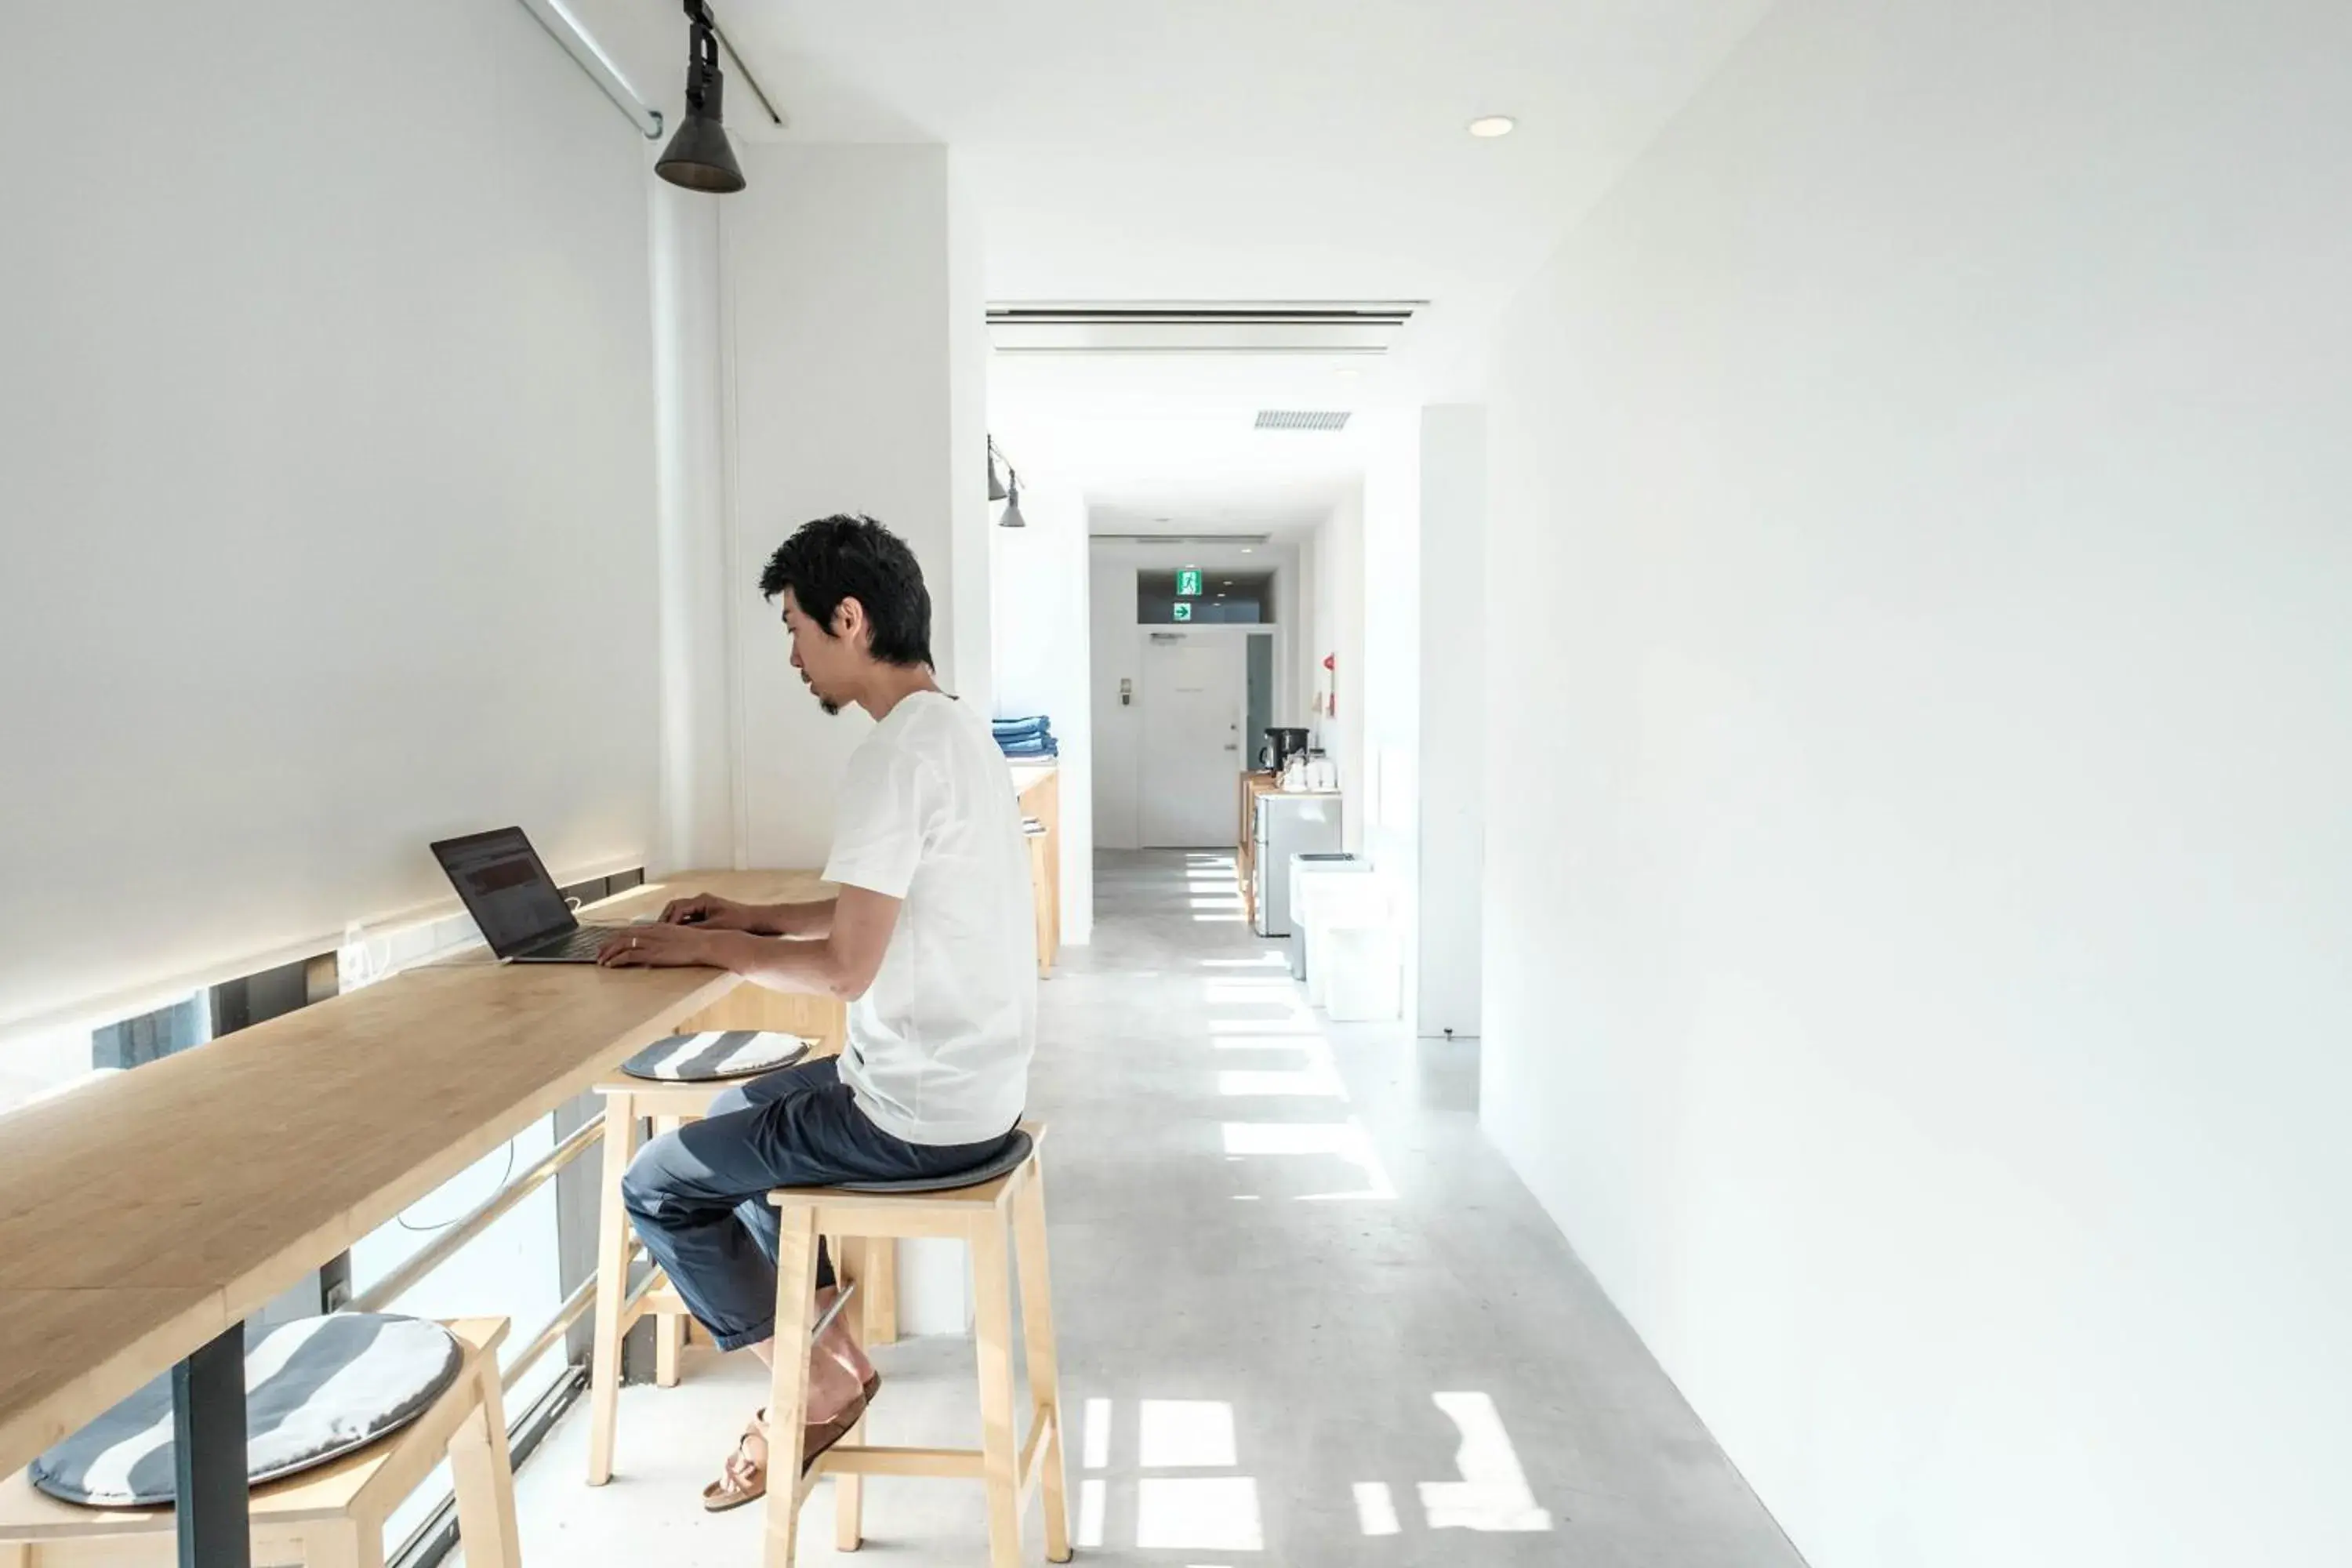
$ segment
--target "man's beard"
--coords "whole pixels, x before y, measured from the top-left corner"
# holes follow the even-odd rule
[[[838,700],[819,697],[818,700],[822,711],[828,716],[838,716],[842,709],[842,705]]]

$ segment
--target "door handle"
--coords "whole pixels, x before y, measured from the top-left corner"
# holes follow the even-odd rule
[[[1221,748],[1231,752],[1239,750],[1237,742],[1227,742]]]

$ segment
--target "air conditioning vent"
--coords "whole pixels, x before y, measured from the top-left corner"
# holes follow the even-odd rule
[[[1196,302],[1039,302],[995,304],[988,310],[992,342],[1000,353],[1031,354],[1218,354],[1358,356],[1383,354],[1420,307],[1421,301]]]
[[[1261,430],[1303,431],[1344,431],[1351,416],[1347,411],[1312,411],[1261,410],[1256,416],[1255,428]]]
[[[1202,533],[1165,533],[1097,532],[1090,535],[1091,539],[1100,542],[1118,542],[1159,545],[1226,546],[1255,546],[1268,544],[1272,535],[1263,532]]]

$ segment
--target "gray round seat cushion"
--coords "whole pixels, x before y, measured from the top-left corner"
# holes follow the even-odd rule
[[[630,1077],[668,1082],[711,1082],[755,1076],[790,1066],[805,1057],[813,1043],[793,1035],[762,1031],[710,1031],[668,1037],[645,1048],[624,1062],[622,1070]]]
[[[832,1184],[839,1190],[866,1194],[914,1194],[956,1190],[979,1185],[1009,1174],[1029,1157],[1034,1144],[1027,1131],[1016,1129],[1000,1152],[977,1166],[937,1176],[879,1182],[842,1182]]]
[[[253,1485],[294,1475],[376,1442],[416,1419],[457,1381],[464,1362],[456,1338],[439,1323],[394,1315],[346,1313],[295,1321],[270,1329],[247,1349],[247,1478]],[[63,1501],[106,1507],[171,1505],[175,1494],[175,1447],[171,1380],[169,1374],[150,1384],[34,1460],[27,1474],[38,1489]]]

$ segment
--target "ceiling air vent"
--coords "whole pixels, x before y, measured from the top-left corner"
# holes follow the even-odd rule
[[[1122,354],[1377,355],[1386,353],[1419,308],[1419,301],[1181,302],[1019,302],[991,305],[988,315],[992,344],[999,353],[1023,354]]]
[[[1255,416],[1255,428],[1263,430],[1307,431],[1341,431],[1347,426],[1351,415],[1345,411],[1315,411],[1262,410]]]
[[[1268,544],[1272,536],[1265,532],[1203,533],[1168,533],[1098,532],[1089,535],[1095,541],[1130,542],[1153,545],[1233,546],[1255,546]]]

